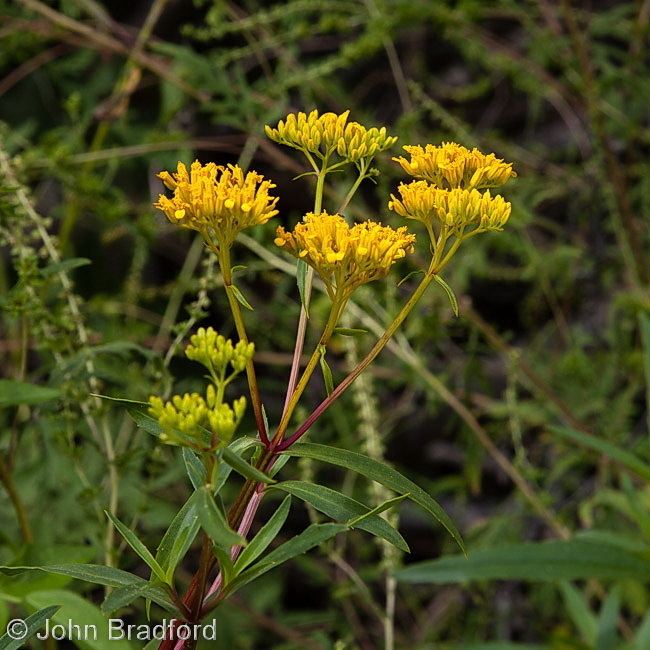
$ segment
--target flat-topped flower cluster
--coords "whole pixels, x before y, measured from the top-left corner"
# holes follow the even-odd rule
[[[406,227],[394,229],[369,220],[352,226],[340,215],[308,213],[292,232],[286,232],[282,226],[278,227],[275,243],[314,268],[325,284],[332,300],[349,296],[359,285],[385,277],[395,262],[414,250],[415,236],[408,233]]]
[[[191,164],[189,174],[184,163],[179,162],[175,173],[163,171],[158,174],[167,188],[173,191],[172,199],[161,194],[154,206],[160,209],[172,223],[199,231],[213,248],[230,248],[239,232],[252,226],[264,224],[279,212],[275,207],[279,198],[271,196],[268,192],[276,186],[255,171],[246,173],[237,165],[221,166],[211,162],[204,165],[196,161]]]
[[[410,161],[403,157],[393,158],[405,171],[416,179],[409,183],[401,183],[398,188],[399,198],[392,194],[387,207],[401,216],[424,223],[430,237],[434,253],[442,260],[448,242],[460,242],[482,232],[501,230],[510,217],[512,205],[499,195],[493,196],[488,189],[503,184],[516,175],[511,164],[499,159],[493,154],[484,154],[476,149],[470,150],[456,143],[444,143],[440,146],[404,146],[405,151],[410,154]]]
[[[321,210],[324,176],[351,164],[358,170],[358,178],[350,197],[363,179],[378,173],[370,167],[375,156],[395,144],[397,138],[388,134],[385,127],[366,127],[349,119],[349,114],[313,112],[290,114],[275,127],[265,127],[269,139],[302,152],[318,178],[315,208],[290,230],[278,226],[274,244],[307,264],[322,281],[332,301],[336,321],[350,296],[360,285],[386,277],[393,266],[414,250],[415,237],[406,226],[394,228],[372,218],[353,224],[342,215]],[[511,203],[489,191],[516,176],[511,163],[455,143],[445,142],[440,145],[408,145],[403,148],[409,156],[392,158],[415,180],[400,184],[387,207],[400,216],[423,223],[430,240],[431,260],[425,275],[437,278],[463,241],[479,233],[501,230],[511,215]],[[179,161],[176,173],[162,172],[158,175],[173,196],[161,195],[154,205],[164,212],[170,222],[200,232],[219,261],[233,308],[242,296],[231,280],[230,249],[241,230],[266,223],[278,214],[278,197],[271,194],[275,185],[253,170],[247,173],[236,165],[221,166],[211,162],[204,165],[195,160],[189,170]],[[254,382],[251,345],[245,339],[234,345],[211,331],[200,331],[200,340],[192,341],[186,353],[209,368],[214,382],[205,398],[195,393],[174,397],[167,403],[152,397],[151,410],[174,443],[176,432],[191,434],[207,428],[217,432],[218,440],[230,440],[243,411],[244,402],[236,401],[232,407],[223,402],[223,389],[229,380],[219,374],[230,363],[237,373],[246,369],[249,380]],[[237,332],[243,333],[241,321]]]

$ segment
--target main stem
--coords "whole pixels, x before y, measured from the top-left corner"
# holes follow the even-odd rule
[[[247,334],[239,301],[234,293],[232,281],[232,273],[230,259],[230,251],[224,247],[224,249],[219,251],[218,256],[220,264],[226,292],[238,335],[241,341],[248,344],[249,340]],[[246,371],[250,395],[253,407],[256,424],[260,438],[264,445],[268,447],[269,441],[263,414],[262,405],[253,360],[249,359],[246,364]]]
[[[308,267],[306,274],[305,283],[299,320],[290,374],[283,412],[283,418],[286,413],[289,406],[298,381],[300,365],[304,344],[308,317],[307,310],[309,306],[312,289],[314,271],[312,267]],[[326,167],[327,160],[325,160],[322,167],[317,176],[317,181],[314,205],[314,213],[319,215],[322,211],[322,204],[324,189],[324,183],[327,172]]]

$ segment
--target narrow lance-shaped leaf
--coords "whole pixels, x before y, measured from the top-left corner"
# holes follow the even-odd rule
[[[244,296],[240,290],[236,285],[232,284],[229,287],[237,301],[243,306],[251,311],[254,311],[254,309]]]
[[[106,514],[118,531],[129,545],[152,570],[161,581],[168,584],[168,578],[160,565],[146,547],[130,529],[126,526],[115,516],[106,510]]]
[[[309,302],[307,284],[308,266],[304,261],[299,259],[297,263],[296,272],[297,284],[302,305],[305,310],[307,317],[309,317]]]
[[[212,495],[206,486],[199,491],[198,510],[199,518],[202,527],[213,542],[218,546],[227,549],[234,545],[246,545],[245,540],[237,533],[230,528],[224,516],[215,503]]]
[[[617,579],[632,578],[643,581],[650,581],[650,565],[644,557],[618,547],[575,540],[508,545],[497,548],[476,550],[467,557],[458,555],[412,564],[397,572],[396,577],[400,582],[442,584],[467,582],[474,580],[507,580],[546,581],[588,579]]]
[[[194,452],[186,447],[183,447],[182,452],[183,459],[189,479],[196,491],[207,483],[207,476],[204,464]]]
[[[0,574],[13,575],[28,571],[41,571],[53,574],[67,576],[95,584],[114,587],[119,587],[139,583],[147,583],[140,577],[116,568],[91,564],[63,564],[59,565],[23,566],[0,566]]]
[[[242,453],[250,448],[261,444],[259,440],[251,437],[243,437],[235,440],[228,445],[228,449],[238,456],[241,456]],[[213,494],[218,494],[230,475],[232,468],[227,462],[222,462],[218,464],[215,480],[214,478]]]
[[[333,378],[331,370],[326,360],[326,346],[319,346],[320,356],[320,365],[326,389],[327,395],[330,396],[334,389]]]
[[[101,611],[105,614],[111,614],[117,610],[127,606],[139,598],[145,598],[156,603],[164,609],[173,613],[180,613],[165,590],[160,587],[144,581],[141,583],[136,583],[120,587],[112,591],[103,602],[101,606]]]
[[[333,332],[342,336],[351,337],[361,337],[368,333],[368,330],[360,328],[336,327]]]
[[[261,561],[239,575],[231,583],[225,591],[230,594],[277,566],[299,555],[303,554],[349,528],[344,524],[326,523],[328,524],[313,524],[300,534],[284,543],[266,556]],[[210,604],[208,599],[206,606]]]
[[[406,499],[410,497],[410,493],[408,493],[387,500],[366,513],[354,519],[347,521],[347,526],[352,527],[357,526],[359,523],[368,518],[382,513]]]
[[[461,536],[454,523],[438,503],[421,488],[391,467],[357,452],[350,451],[329,446],[312,443],[296,443],[283,453],[293,456],[310,458],[337,465],[356,472],[400,494],[410,494],[409,498],[421,507],[444,526],[464,552],[465,548]]]
[[[237,472],[246,478],[267,484],[272,484],[276,482],[271,478],[250,464],[230,448],[226,446],[223,450],[222,455],[223,460]]]
[[[285,522],[289,513],[291,502],[291,495],[287,495],[274,513],[268,521],[259,531],[242,552],[235,564],[235,574],[239,573],[257,559],[277,536]]]
[[[563,597],[566,611],[568,615],[581,635],[583,641],[590,647],[594,646],[597,634],[598,626],[597,620],[590,608],[585,596],[570,582],[563,581],[560,585],[560,590]]]
[[[132,404],[140,406],[149,406],[149,402],[144,402],[142,401],[110,396],[97,393],[90,393],[90,396],[105,400],[112,401],[120,403]]]
[[[200,528],[200,523],[196,505],[201,496],[195,491],[182,507],[172,521],[161,541],[156,554],[156,559],[165,573],[168,583],[171,583],[176,566],[185,555],[195,538]]]
[[[57,273],[67,272],[77,268],[92,264],[91,260],[87,258],[71,258],[50,264],[40,269],[41,276],[46,278]]]
[[[608,457],[617,462],[646,480],[650,482],[650,466],[632,453],[613,444],[608,441],[586,433],[565,427],[553,426],[549,428],[556,434],[593,450]]]
[[[57,399],[61,394],[58,389],[12,380],[0,379],[0,407],[4,407],[22,405],[36,405],[48,402]]]
[[[595,650],[616,650],[619,646],[619,641],[617,631],[620,609],[620,594],[618,588],[614,588],[603,603],[598,624],[598,633],[595,646]]]
[[[25,598],[25,602],[32,607],[39,608],[47,606],[52,603],[60,604],[60,608],[52,617],[54,623],[65,626],[80,626],[72,629],[91,629],[95,631],[91,634],[81,635],[75,634],[74,644],[85,650],[133,650],[133,647],[126,638],[111,638],[110,627],[110,622],[98,607],[78,594],[64,589],[47,590],[30,592]],[[76,640],[81,636],[86,636],[82,640]]]
[[[28,617],[24,621],[24,625],[14,631],[13,636],[19,635],[20,638],[14,638],[7,633],[0,637],[0,650],[17,650],[24,647],[26,642],[30,639],[42,628],[46,621],[54,615],[61,607],[57,605],[43,608]]]
[[[453,290],[441,276],[436,273],[433,278],[443,289],[447,295],[451,305],[453,313],[457,318],[459,315],[459,308],[458,301]]]
[[[272,488],[285,491],[305,501],[324,514],[340,522],[348,522],[348,526],[355,527],[370,533],[389,542],[404,552],[409,552],[409,548],[406,542],[396,529],[385,520],[377,515],[370,515],[370,508],[356,500],[324,486],[300,481],[286,481],[277,484]],[[357,521],[352,526],[349,520]]]
[[[222,588],[231,582],[234,574],[234,567],[231,555],[230,550],[214,545],[213,548],[215,554],[219,562],[219,569],[221,574],[222,584]]]

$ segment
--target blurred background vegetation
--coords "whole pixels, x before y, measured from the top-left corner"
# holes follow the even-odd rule
[[[233,334],[220,279],[197,237],[174,228],[150,206],[162,188],[154,173],[194,159],[253,167],[278,183],[282,224],[292,225],[311,208],[309,177],[291,180],[305,170],[299,156],[264,139],[263,128],[292,110],[352,111],[351,120],[389,127],[402,144],[453,140],[512,160],[519,175],[504,191],[514,208],[506,232],[477,238],[457,255],[445,278],[458,294],[462,313],[455,319],[444,293],[434,290],[375,366],[312,430],[311,439],[384,456],[438,499],[459,525],[471,551],[513,543],[587,535],[650,558],[648,407],[650,392],[649,210],[650,206],[649,1],[459,0],[161,0],[128,2],[1,0],[0,5],[0,377],[40,386],[19,391],[7,380],[0,387],[0,563],[20,565],[72,561],[109,562],[138,572],[138,563],[111,534],[102,510],[112,508],[154,548],[190,489],[179,454],[138,430],[121,405],[93,399],[90,392],[141,400],[170,391],[172,375],[181,391],[202,383],[194,368],[177,353],[190,331],[203,324]],[[380,648],[387,625],[394,628],[396,648],[521,649],[650,648],[648,576],[605,581],[438,580],[446,584],[399,584],[390,575],[400,565],[457,552],[450,538],[404,504],[399,525],[413,552],[405,558],[357,532],[274,573],[218,610],[221,648]],[[240,242],[233,263],[246,265],[238,283],[256,310],[246,314],[270,419],[277,420],[283,401],[299,307],[292,263],[272,246],[272,224]],[[0,578],[0,622],[42,602],[44,590],[66,590],[78,616],[102,595],[81,582],[31,575]],[[348,324],[374,331],[394,313],[408,287],[394,279],[359,293]],[[377,186],[367,181],[347,211],[355,218],[377,217],[396,225],[385,204],[403,174],[384,154]],[[302,462],[286,474],[317,479],[366,500],[382,499],[349,476]],[[330,363],[339,379],[375,337],[372,333],[355,343],[341,338]],[[346,192],[350,179],[333,176],[327,190],[332,205]],[[315,514],[294,503],[289,527],[300,530]],[[120,613],[129,621],[145,622],[144,604]],[[315,405],[324,388],[315,381],[306,399]],[[314,320],[325,312],[325,298],[316,296]],[[188,578],[197,560],[194,551],[184,562]]]

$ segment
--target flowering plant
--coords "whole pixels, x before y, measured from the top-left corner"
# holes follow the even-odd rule
[[[461,533],[440,505],[415,483],[381,461],[359,453],[303,440],[309,430],[378,356],[433,282],[444,288],[457,312],[455,296],[441,274],[463,243],[479,233],[501,230],[510,216],[511,204],[489,191],[515,175],[509,163],[453,143],[404,147],[411,159],[393,158],[414,180],[400,184],[387,206],[400,217],[420,223],[426,233],[410,232],[410,225],[386,226],[375,217],[353,224],[344,212],[362,181],[379,173],[372,165],[377,154],[396,144],[385,128],[368,128],[348,120],[349,114],[292,113],[265,132],[272,140],[302,153],[316,181],[313,210],[291,229],[277,225],[274,245],[297,260],[296,276],[302,304],[284,406],[278,422],[269,424],[257,380],[254,343],[248,338],[243,309],[252,308],[234,281],[233,248],[241,231],[262,226],[280,214],[279,198],[274,195],[275,185],[256,172],[233,165],[193,162],[188,169],[181,161],[175,172],[161,171],[158,176],[171,195],[162,194],[154,205],[175,225],[197,231],[218,263],[238,341],[229,340],[211,327],[200,327],[190,338],[184,355],[207,370],[205,391],[171,395],[169,399],[151,395],[146,409],[132,412],[137,424],[164,444],[180,448],[193,492],[171,523],[154,555],[115,514],[108,514],[116,529],[151,570],[149,581],[109,566],[82,565],[48,568],[112,587],[102,609],[110,613],[142,597],[170,612],[175,619],[160,646],[164,650],[193,648],[197,639],[184,637],[181,626],[199,624],[237,591],[273,568],[351,529],[361,529],[406,552],[409,548],[394,524],[382,514],[409,498],[448,531],[462,549]],[[336,382],[326,357],[353,294],[362,285],[398,276],[392,271],[417,249],[427,261],[419,271],[420,279],[381,336],[347,376]],[[381,485],[391,493],[373,508],[330,488],[307,481],[283,480],[278,473],[292,456],[341,466]],[[287,519],[293,498],[301,500],[333,521],[311,524],[302,532],[268,551]],[[323,207],[328,174],[353,168],[357,176],[342,204],[329,213]],[[179,587],[178,569],[199,533],[202,541],[199,565],[184,593]],[[262,499],[269,493],[283,493],[285,498],[253,538],[249,535]],[[320,366],[326,391],[321,402],[298,417],[305,390]],[[309,311],[314,282],[323,287],[329,299],[329,315],[323,325]],[[236,500],[224,507],[221,493],[233,471],[246,478]],[[237,435],[248,404],[253,408],[256,436]],[[303,349],[308,327],[320,330],[317,342],[303,367]],[[229,396],[236,376],[246,374],[248,395]]]

